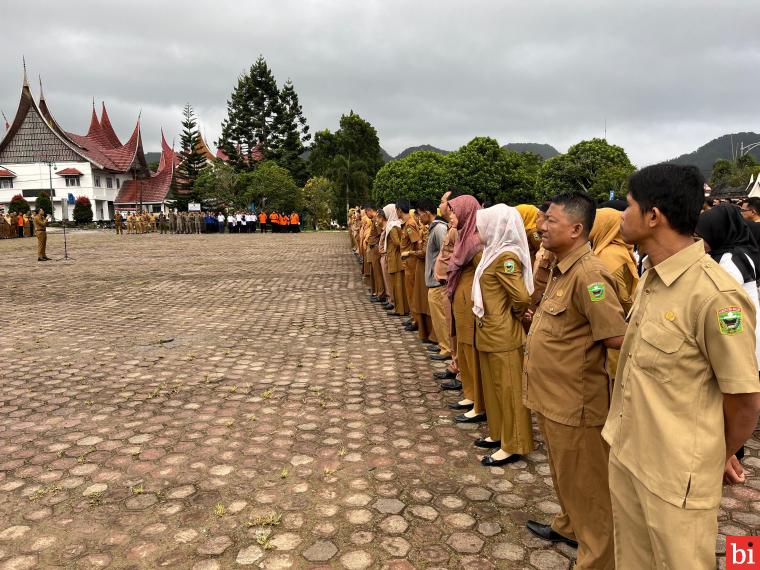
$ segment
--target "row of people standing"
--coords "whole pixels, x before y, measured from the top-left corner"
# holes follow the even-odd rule
[[[448,191],[437,207],[422,199],[413,215],[405,198],[378,210],[370,205],[351,214],[351,240],[370,286],[371,298],[396,316],[412,314],[406,328],[431,345],[431,358],[449,361],[442,389],[463,389],[462,399],[450,403],[458,422],[486,422],[487,433],[473,442],[476,447],[495,450],[480,461],[488,467],[518,462],[534,449],[531,410],[541,433],[561,513],[549,524],[529,520],[526,527],[539,538],[578,547],[576,568],[715,568],[714,551],[722,478],[731,483],[743,482],[742,468],[735,454],[756,427],[760,404],[755,326],[758,303],[746,291],[755,289],[760,251],[749,239],[737,208],[700,219],[703,180],[697,168],[658,164],[632,175],[626,212],[602,208],[581,191],[558,195],[542,207],[497,205],[483,210],[474,197]],[[736,275],[722,269],[727,251],[733,251]],[[640,277],[632,244],[637,244],[647,273]],[[428,288],[428,308],[421,302],[421,284]],[[435,306],[443,298],[443,325]]]
[[[296,213],[284,214],[260,212],[256,214],[251,212],[177,212],[171,211],[167,214],[163,212],[158,213],[138,212],[125,215],[117,211],[114,217],[114,226],[117,234],[123,234],[126,225],[127,234],[161,233],[188,234],[215,233],[254,233],[258,230],[263,233],[268,230],[275,233],[300,233],[300,216]]]
[[[0,216],[0,239],[5,239],[31,237],[35,235],[34,230],[33,217],[31,213],[7,213]]]

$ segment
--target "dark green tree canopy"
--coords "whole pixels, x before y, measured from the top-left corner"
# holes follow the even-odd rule
[[[51,200],[49,194],[45,192],[42,192],[36,197],[34,206],[35,212],[41,208],[48,214],[52,216],[53,212],[53,205]]]
[[[30,207],[28,202],[24,198],[21,194],[17,194],[12,197],[10,202],[8,210],[10,214],[26,214],[30,211]]]
[[[424,197],[436,200],[445,192],[449,182],[450,175],[445,156],[431,151],[416,151],[403,158],[386,163],[378,172],[373,183],[372,198],[378,207],[395,202],[396,198],[403,196],[408,197],[412,203]]]
[[[265,161],[252,171],[241,173],[237,179],[238,194],[244,197],[246,206],[254,202],[257,209],[276,210],[280,212],[290,212],[299,211],[302,206],[301,191],[288,171],[273,161]]]

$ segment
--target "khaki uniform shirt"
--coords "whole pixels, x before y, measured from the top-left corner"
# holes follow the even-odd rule
[[[46,217],[39,214],[35,214],[32,219],[33,220],[35,232],[46,232],[47,221]]]
[[[434,268],[434,277],[440,281],[446,281],[448,277],[447,278],[449,262],[456,242],[457,234],[457,228],[449,226],[448,230],[444,239],[443,244],[436,260]]]
[[[482,251],[475,254],[470,263],[462,269],[459,281],[452,300],[452,312],[455,330],[452,336],[456,337],[458,343],[475,346],[475,315],[472,310],[473,306],[472,295],[472,286],[476,269],[482,255]]]
[[[402,259],[401,261],[400,254],[401,228],[394,226],[388,234],[386,258],[389,273],[394,274],[403,270]]]
[[[723,472],[726,457],[722,393],[736,394],[760,391],[755,353],[755,308],[740,285],[704,252],[703,242],[699,241],[648,270],[639,284],[619,362],[610,414],[602,434],[621,463],[655,495],[680,508],[707,509],[718,507],[721,497]]]
[[[367,236],[367,248],[368,246],[366,257],[369,262],[379,259],[379,253],[378,246],[380,235],[382,231],[377,217],[371,220]]]
[[[552,268],[546,291],[533,319],[526,343],[523,376],[523,401],[527,407],[558,423],[570,426],[602,426],[606,420],[609,407],[609,378],[605,367],[606,349],[601,341],[605,339],[625,335],[626,327],[623,311],[616,295],[612,277],[600,260],[594,256],[588,244],[583,244]]]
[[[480,284],[485,316],[476,319],[476,349],[482,352],[504,352],[521,348],[524,343],[525,335],[521,322],[522,316],[530,305],[530,298],[522,277],[521,263],[519,257],[511,252],[504,252],[488,266],[480,277]]]
[[[400,246],[401,252],[407,252],[418,251],[421,247],[421,237],[419,228],[413,216],[410,215],[406,222],[402,226]],[[403,260],[403,264],[404,270],[406,267],[406,260]]]

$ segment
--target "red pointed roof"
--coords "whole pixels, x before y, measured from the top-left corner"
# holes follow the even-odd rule
[[[96,142],[102,149],[111,149],[113,146],[106,135],[102,128],[95,109],[93,101],[93,105],[89,130],[86,136],[89,139]]]
[[[2,168],[0,168],[0,177],[5,178],[13,178],[17,176],[14,173],[9,170]]]
[[[161,143],[162,151],[158,168],[148,179],[140,180],[129,180],[123,183],[119,192],[114,200],[114,204],[164,203],[171,187],[174,176],[174,171],[179,161],[179,157],[168,144],[162,131]]]
[[[74,168],[66,168],[62,170],[55,173],[56,175],[63,176],[81,176],[84,174],[78,170]]]
[[[102,104],[101,117],[100,122],[101,128],[106,138],[113,148],[121,147],[122,145],[111,124],[104,101]]]

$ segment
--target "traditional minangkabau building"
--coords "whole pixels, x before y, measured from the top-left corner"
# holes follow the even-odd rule
[[[64,130],[53,117],[45,99],[41,83],[39,103],[34,100],[25,71],[20,101],[15,117],[0,141],[0,205],[7,208],[13,196],[20,194],[33,206],[35,198],[44,192],[52,196],[55,219],[62,219],[63,206],[69,195],[89,197],[93,209],[93,220],[111,220],[116,210],[131,210],[160,211],[168,208],[167,201],[179,157],[167,143],[162,133],[162,153],[158,169],[154,173],[149,169],[143,150],[139,116],[132,134],[126,143],[122,143],[114,131],[104,104],[99,119],[93,105],[89,129],[86,135],[78,135]],[[69,207],[67,216],[71,219],[73,207]]]

